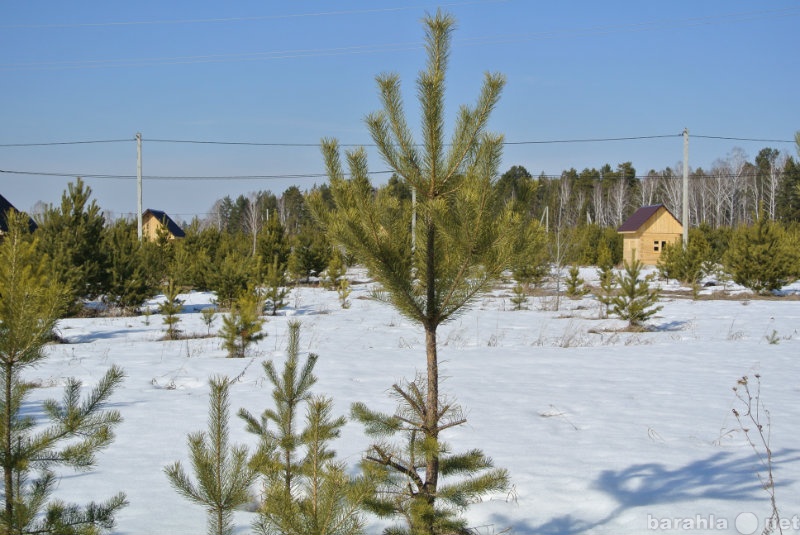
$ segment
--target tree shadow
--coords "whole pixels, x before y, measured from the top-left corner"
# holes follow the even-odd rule
[[[592,486],[609,495],[618,503],[605,517],[597,519],[583,519],[570,514],[552,518],[538,525],[528,521],[518,522],[502,515],[493,516],[493,522],[499,526],[510,526],[515,534],[526,535],[571,535],[588,532],[613,520],[628,509],[650,505],[692,502],[702,499],[733,501],[769,499],[757,475],[763,467],[756,455],[741,456],[728,452],[721,452],[674,469],[658,463],[635,464],[620,470],[607,470],[602,472]],[[776,475],[776,487],[784,486],[789,483],[780,481],[780,466],[800,461],[800,450],[786,449],[773,453],[773,471]]]
[[[654,327],[653,330],[657,332],[667,332],[682,331],[686,329],[691,323],[691,321],[683,320],[679,321],[674,321],[663,323],[659,325]]]

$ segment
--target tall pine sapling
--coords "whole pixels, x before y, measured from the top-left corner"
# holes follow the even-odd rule
[[[165,338],[168,340],[177,340],[181,331],[176,327],[180,321],[179,315],[182,310],[182,300],[178,299],[179,291],[178,286],[174,284],[174,281],[171,277],[166,284],[162,287],[165,299],[159,304],[159,312],[162,316],[163,323],[166,327],[166,333]]]
[[[65,467],[88,471],[95,463],[95,455],[114,440],[113,428],[122,421],[118,411],[105,409],[108,400],[125,375],[119,367],[112,366],[94,388],[82,399],[82,383],[75,379],[68,379],[62,401],[48,400],[41,405],[49,423],[38,421],[26,406],[26,399],[33,386],[22,378],[23,373],[47,358],[43,348],[50,339],[59,314],[70,300],[63,288],[49,278],[48,259],[38,254],[36,240],[27,234],[27,221],[12,211],[8,217],[9,231],[0,245],[0,385],[0,463],[3,473],[3,508],[0,512],[0,534],[42,533],[59,534],[96,533],[113,527],[115,513],[127,503],[122,492],[104,503],[92,502],[83,507],[51,499],[51,493],[59,482],[53,468]]]
[[[377,78],[383,109],[366,117],[367,127],[384,161],[405,185],[416,192],[416,227],[412,237],[412,208],[393,195],[375,195],[369,180],[366,152],[363,148],[347,152],[350,179],[345,179],[337,141],[323,140],[323,149],[334,207],[329,209],[321,195],[311,196],[312,208],[334,244],[341,245],[382,285],[376,296],[394,306],[403,315],[425,329],[426,373],[424,384],[424,422],[418,438],[427,445],[417,462],[424,463],[420,501],[432,505],[440,498],[439,481],[442,468],[440,440],[444,402],[439,394],[438,326],[454,318],[491,286],[517,257],[523,257],[532,240],[524,219],[501,199],[494,187],[503,145],[502,137],[487,132],[486,126],[504,85],[503,75],[487,74],[475,107],[460,107],[452,137],[445,141],[444,108],[445,80],[454,20],[440,12],[424,19],[428,64],[418,77],[417,92],[422,110],[422,143],[415,142],[404,114],[398,75],[382,75]],[[428,509],[411,508],[415,532],[434,535],[437,520],[427,515]],[[385,469],[405,471],[388,461]]]
[[[93,298],[105,292],[108,273],[108,260],[105,256],[103,248],[97,246],[102,242],[105,222],[101,209],[94,200],[90,201],[92,190],[78,177],[75,183],[69,183],[67,190],[63,192],[60,205],[55,207],[49,205],[42,216],[38,231],[40,250],[54,261],[52,265],[56,281],[69,293],[68,312],[77,314],[83,306],[82,298]]]
[[[359,511],[361,503],[372,491],[366,480],[348,477],[344,464],[335,461],[335,453],[329,449],[329,443],[337,438],[345,421],[343,417],[332,418],[332,399],[311,395],[310,389],[317,380],[312,371],[318,357],[311,353],[303,364],[299,359],[299,322],[289,323],[289,344],[283,370],[279,375],[272,361],[264,362],[264,369],[273,387],[274,408],[265,410],[259,418],[242,409],[238,414],[247,424],[247,429],[259,437],[259,458],[252,463],[263,477],[264,485],[262,501],[254,527],[258,533],[290,535],[355,535],[363,532],[363,521]],[[305,427],[301,429],[300,410],[305,407]]]
[[[611,312],[629,323],[630,328],[639,328],[663,307],[656,306],[659,296],[659,289],[650,289],[650,283],[653,278],[654,273],[642,278],[642,263],[634,258],[631,262],[624,261],[624,271],[616,276],[616,282],[619,289],[617,293],[611,300]]]
[[[183,496],[193,502],[205,507],[208,515],[207,530],[208,535],[229,535],[233,534],[232,517],[235,509],[252,501],[251,488],[256,478],[256,473],[249,465],[248,451],[245,446],[229,444],[229,391],[231,382],[228,378],[214,377],[210,379],[210,395],[208,425],[208,431],[192,433],[188,437],[191,463],[196,481],[192,482],[179,461],[165,468],[165,472],[172,486]]]

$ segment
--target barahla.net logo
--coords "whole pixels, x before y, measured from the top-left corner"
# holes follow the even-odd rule
[[[697,532],[724,531],[728,530],[731,524],[730,519],[723,517],[719,517],[713,514],[707,515],[698,514],[690,517],[658,517],[647,514],[647,528],[651,531],[676,531]],[[800,532],[800,515],[795,515],[791,517],[783,517],[778,520],[771,518],[760,520],[758,516],[750,512],[743,512],[736,516],[733,522],[736,532],[742,535],[751,535],[769,529],[769,532],[777,531],[784,533],[792,531]]]

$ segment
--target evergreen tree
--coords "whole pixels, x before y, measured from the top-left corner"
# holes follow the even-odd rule
[[[214,267],[211,259],[216,259],[221,239],[221,233],[216,227],[210,226],[203,227],[198,219],[194,219],[190,224],[184,227],[185,237],[175,243],[175,254],[172,262],[167,271],[180,285],[203,291],[211,288],[210,275],[213,271]]]
[[[331,254],[326,271],[325,282],[328,289],[335,290],[339,289],[339,283],[345,276],[347,271],[347,267],[344,255],[340,250],[334,249]]]
[[[403,385],[394,384],[392,393],[399,403],[394,416],[370,410],[364,403],[355,403],[352,408],[352,416],[366,426],[367,433],[379,440],[370,446],[363,464],[369,478],[377,483],[377,490],[365,506],[379,517],[389,518],[399,516],[406,520],[408,528],[392,527],[384,533],[414,535],[426,533],[467,535],[473,533],[459,514],[471,504],[479,501],[488,493],[502,491],[508,487],[509,476],[506,470],[493,468],[492,460],[476,449],[460,454],[453,454],[446,443],[431,440],[425,430],[427,420],[425,376],[420,375],[415,382]],[[455,482],[447,484],[437,481],[437,492],[434,501],[427,490],[427,458],[435,454],[438,459],[439,477],[453,477]],[[466,421],[460,407],[452,400],[440,407],[440,424],[443,428],[461,425]],[[402,440],[399,446],[386,440],[399,435]]]
[[[233,511],[251,500],[251,487],[256,478],[256,472],[248,465],[248,452],[245,446],[233,445],[229,444],[229,392],[231,381],[227,378],[215,377],[210,380],[210,400],[208,424],[208,431],[192,433],[188,437],[191,462],[197,482],[193,483],[179,461],[164,469],[172,486],[183,496],[193,502],[205,507],[208,515],[208,535],[232,535],[234,531],[232,524]]]
[[[343,245],[383,287],[378,297],[392,304],[399,312],[423,327],[426,337],[426,373],[423,422],[417,436],[426,444],[421,461],[425,467],[417,501],[433,509],[440,496],[439,487],[444,449],[439,440],[440,433],[451,426],[442,419],[443,401],[439,394],[437,327],[456,316],[487,289],[529,242],[523,219],[499,200],[493,187],[502,148],[502,137],[485,132],[488,119],[504,84],[503,76],[488,73],[475,108],[462,107],[457,118],[455,131],[449,143],[445,141],[443,124],[445,73],[454,21],[451,17],[438,13],[425,19],[428,66],[419,76],[417,85],[423,117],[421,146],[415,143],[403,113],[399,79],[395,74],[377,77],[383,110],[368,116],[367,125],[380,153],[393,172],[417,192],[415,236],[411,235],[411,211],[407,204],[389,195],[375,195],[369,183],[365,151],[361,148],[347,153],[351,179],[345,181],[336,140],[322,141],[335,209],[327,212],[314,207],[333,242]],[[435,534],[438,520],[415,507],[413,523],[416,532]],[[387,469],[399,469],[389,460],[381,459]]]
[[[257,267],[251,258],[236,252],[232,252],[225,255],[221,262],[214,264],[214,268],[209,277],[210,289],[215,292],[219,306],[223,308],[229,308],[237,297],[251,285],[255,282],[255,278]]]
[[[58,317],[68,300],[67,294],[60,285],[49,278],[48,259],[37,254],[37,241],[27,236],[27,220],[12,212],[9,216],[9,231],[0,245],[0,384],[0,465],[3,471],[3,509],[0,513],[0,533],[9,534],[45,533],[63,535],[94,533],[114,526],[114,513],[127,503],[122,493],[103,503],[90,503],[84,507],[49,499],[59,480],[52,468],[65,467],[86,470],[93,466],[96,453],[113,441],[113,428],[122,420],[119,412],[105,409],[107,401],[125,375],[118,367],[112,367],[85,398],[81,399],[82,383],[75,379],[68,379],[62,401],[48,400],[41,406],[50,423],[44,424],[31,415],[26,399],[33,386],[24,380],[23,373],[47,358],[43,348],[50,338]]]
[[[599,290],[597,294],[597,299],[603,306],[600,316],[606,318],[610,312],[613,299],[615,295],[615,283],[616,279],[613,267],[609,264],[605,264],[598,269],[599,285]]]
[[[258,294],[257,290],[252,287],[240,294],[232,306],[229,314],[223,318],[223,325],[219,335],[223,338],[223,346],[228,352],[228,358],[244,358],[249,347],[254,343],[266,337],[266,333],[261,331],[265,321],[261,316],[264,304],[263,300]]]
[[[104,300],[107,304],[125,309],[137,309],[147,299],[155,295],[157,286],[155,274],[148,267],[134,226],[124,220],[120,220],[105,229],[102,245],[108,257],[106,285],[103,291],[104,295]]]
[[[288,262],[288,271],[298,279],[303,279],[309,283],[312,276],[321,274],[328,264],[331,248],[325,237],[316,226],[307,222],[293,238],[291,251]]]
[[[782,179],[780,188],[778,194],[778,201],[777,210],[781,220],[786,222],[795,221],[800,221],[800,160],[797,160],[793,157],[788,157],[782,171]]]
[[[800,276],[799,258],[795,248],[780,223],[771,221],[761,216],[754,226],[742,226],[735,230],[731,238],[730,245],[724,257],[723,262],[734,281],[758,293],[767,293],[779,289]]]
[[[337,289],[338,299],[339,297],[340,306],[344,309],[349,309],[351,305],[350,300],[348,299],[351,293],[350,281],[346,278],[342,277],[339,281]]]
[[[210,330],[216,318],[216,310],[214,306],[209,306],[202,309],[201,312],[202,319],[207,328],[207,333],[210,337]]]
[[[580,297],[588,293],[590,291],[584,286],[585,280],[580,277],[580,271],[577,264],[573,264],[568,271],[568,275],[565,281],[566,285],[566,292],[568,296],[575,298]]]
[[[678,280],[682,282],[697,285],[705,273],[705,268],[711,259],[711,248],[702,231],[698,229],[690,229],[688,246],[684,247],[682,240],[666,245],[660,256],[658,263],[659,272],[665,277]]]
[[[179,315],[182,310],[182,301],[178,299],[179,289],[172,279],[169,279],[167,283],[163,286],[163,290],[165,299],[159,306],[159,312],[163,317],[163,322],[166,327],[166,338],[169,340],[177,340],[181,331],[176,327],[180,321]]]
[[[60,284],[71,292],[70,299],[71,312],[76,312],[80,307],[79,300],[83,298],[93,298],[100,294],[105,286],[104,280],[107,274],[105,258],[99,245],[103,239],[104,220],[99,207],[93,199],[90,203],[91,190],[79,177],[75,183],[70,183],[64,193],[59,207],[49,206],[45,213],[39,226],[41,250],[52,259],[56,278]]]
[[[284,308],[287,304],[285,300],[290,292],[288,288],[288,281],[286,277],[286,265],[280,264],[277,254],[268,266],[264,282],[264,298],[268,309],[271,315],[275,316],[278,310]]]
[[[651,289],[649,284],[652,280],[652,274],[642,278],[642,263],[635,258],[631,262],[624,261],[624,268],[622,273],[616,276],[616,283],[618,287],[618,292],[611,300],[611,312],[623,319],[629,321],[629,328],[641,328],[642,324],[664,307],[656,306],[659,296],[659,290]]]
[[[528,296],[530,289],[530,285],[517,280],[512,288],[512,295],[510,299],[511,302],[514,306],[514,310],[522,310],[527,309]]]
[[[288,260],[290,249],[290,245],[285,234],[284,228],[281,224],[276,210],[268,217],[264,230],[259,234],[258,241],[258,254],[266,267],[277,256],[280,264],[286,264]]]
[[[355,535],[363,532],[363,522],[359,510],[362,501],[371,491],[366,481],[350,478],[346,473],[344,465],[335,461],[335,452],[329,449],[329,443],[337,438],[345,421],[343,417],[332,418],[332,399],[311,395],[311,388],[317,380],[312,371],[319,357],[310,353],[303,364],[299,358],[299,322],[291,322],[289,326],[289,342],[283,371],[279,374],[271,360],[263,364],[267,377],[273,386],[274,409],[266,409],[259,418],[243,409],[238,414],[247,424],[248,431],[259,436],[259,455],[255,463],[264,480],[264,497],[254,527],[258,533],[274,535]],[[305,427],[301,429],[299,410],[305,406],[306,410]]]

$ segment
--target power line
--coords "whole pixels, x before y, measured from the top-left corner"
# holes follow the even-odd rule
[[[503,142],[503,145],[516,145],[539,144],[559,144],[580,143],[603,142],[639,140],[666,138],[670,138],[682,136],[682,132],[681,134],[652,135],[648,136],[619,137],[613,138],[592,138],[578,139],[556,140],[527,141],[511,142]]]
[[[249,175],[207,175],[203,176],[143,175],[143,179],[161,181],[168,181],[241,180],[267,180],[328,178],[328,173],[305,173],[301,174]],[[0,169],[0,174],[52,177],[77,177],[95,179],[134,180],[137,175],[82,173],[37,171],[23,170],[6,170]],[[637,175],[630,177],[613,177],[612,180],[623,179],[635,179],[640,180],[656,178],[661,179],[681,179],[680,175],[665,176],[658,174]],[[732,173],[710,173],[704,172],[701,176],[693,174],[692,178],[741,178],[742,174]],[[540,173],[533,178],[544,178],[550,180],[557,180],[569,175],[567,170],[558,175]],[[367,172],[368,175],[378,175],[394,173],[393,169]],[[581,179],[581,173],[576,172],[575,179]]]
[[[779,143],[795,143],[795,140],[768,139],[746,138],[733,137],[715,136],[711,136],[692,134],[691,137],[694,138],[712,139],[754,142]]]
[[[160,25],[177,25],[223,23],[233,23],[320,17],[385,13],[413,10],[430,9],[430,5],[417,5],[415,6],[407,6],[351,10],[329,11],[275,15],[239,17],[229,17],[198,19],[174,19],[135,21],[116,21],[89,23],[26,24],[0,25],[1,29],[52,29],[75,28],[133,26]],[[508,0],[475,0],[471,1],[453,2],[437,5],[436,7],[444,8],[487,3],[500,3]]]
[[[76,141],[52,142],[30,143],[22,143],[0,144],[0,147],[25,147],[48,146],[78,145],[89,144],[102,144],[117,143],[135,141],[135,138],[131,138],[127,139],[96,140]]]
[[[163,175],[143,175],[143,179],[154,180],[266,180],[299,179],[328,178],[328,173],[303,173],[297,174],[251,175],[207,175],[203,176]],[[6,170],[0,169],[0,174],[9,174],[29,176],[72,177],[104,179],[132,180],[137,179],[137,175],[107,174],[41,171],[19,170]],[[372,175],[393,173],[391,170],[367,172]]]
[[[138,67],[158,65],[169,65],[304,58],[412,50],[422,48],[423,42],[406,42],[408,43],[374,44],[339,48],[259,52],[168,57],[18,63],[0,64],[0,70],[97,68],[112,67]],[[685,26],[689,27],[725,23],[747,22],[764,18],[774,18],[800,15],[800,8],[787,8],[783,9],[723,14],[683,19],[667,19],[619,25],[563,29],[546,32],[537,32],[512,35],[496,35],[454,40],[454,46],[469,46],[516,43],[539,40],[604,35],[627,32],[655,31]],[[258,19],[263,17],[241,17],[224,19],[190,19],[183,21],[157,21],[110,23],[99,23],[96,25],[119,25],[216,22]],[[320,13],[316,16],[352,13],[344,11]],[[407,8],[384,8],[383,10],[398,10]],[[374,12],[382,10],[361,10],[365,12]],[[488,2],[505,0],[482,0]],[[470,3],[482,3],[478,0]],[[455,3],[448,5],[462,5]]]
[[[230,141],[208,140],[143,138],[143,141],[153,143],[190,144],[230,146],[238,146],[300,148],[321,148],[321,143],[266,142],[244,141]],[[673,134],[615,137],[539,140],[517,141],[506,141],[501,144],[508,146],[525,145],[586,143],[626,141],[658,139],[680,137],[683,133]],[[31,147],[111,143],[132,142],[135,138],[123,139],[29,143],[18,143],[0,144],[0,148],[7,147]],[[727,140],[750,142],[779,143],[795,143],[795,139],[774,139],[705,135],[692,134],[691,138]],[[344,144],[340,143],[339,147],[377,147],[375,143],[352,143]]]

